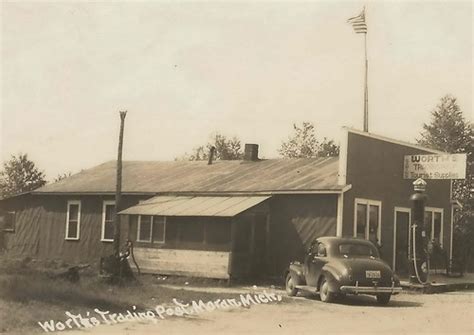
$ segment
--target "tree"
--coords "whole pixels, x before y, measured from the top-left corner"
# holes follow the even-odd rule
[[[465,180],[457,180],[453,181],[453,197],[466,205],[470,205],[473,195],[473,188],[474,164],[473,166],[474,132],[473,125],[464,119],[461,109],[457,103],[456,98],[450,95],[447,95],[441,98],[440,102],[431,113],[431,120],[429,124],[423,124],[423,130],[421,133],[421,138],[417,139],[418,143],[427,147],[451,153],[467,153],[467,175]]]
[[[472,259],[474,252],[474,209],[474,157],[473,153],[474,143],[474,131],[472,123],[465,120],[455,97],[451,95],[447,95],[441,98],[440,102],[431,113],[431,119],[429,124],[424,124],[421,136],[417,141],[420,144],[431,148],[452,153],[467,153],[467,170],[466,179],[462,180],[453,180],[453,192],[452,197],[460,202],[463,206],[461,210],[457,211],[455,218],[455,244],[458,248],[454,249],[455,253],[462,253],[465,255],[457,255],[463,258],[467,257]]]
[[[46,184],[45,174],[36,167],[34,162],[28,159],[27,154],[20,154],[17,156],[12,155],[10,160],[4,163],[3,169],[0,173],[0,198],[6,197],[21,193],[30,191]]]
[[[219,133],[214,133],[216,134],[211,135],[209,140],[207,144],[196,147],[191,154],[186,154],[182,157],[177,159],[184,160],[189,160],[193,161],[206,160],[209,158],[209,154],[211,147],[215,147],[214,160],[239,160],[243,158],[243,155],[241,141],[236,137],[229,138],[226,136]]]
[[[69,170],[68,172],[64,173],[58,174],[56,178],[55,177],[53,182],[55,183],[62,180],[67,178],[73,175],[72,174]]]
[[[473,136],[474,134],[472,124],[465,120],[455,97],[447,95],[442,98],[440,102],[431,113],[431,120],[429,124],[423,124],[423,130],[420,135],[422,137],[416,141],[421,145],[452,153],[467,153],[472,155],[473,145]]]
[[[294,134],[288,138],[288,141],[283,143],[278,151],[280,155],[286,158],[303,158],[324,157],[339,156],[339,146],[332,140],[328,140],[325,136],[321,142],[319,142],[316,136],[315,126],[310,122],[303,122],[301,126],[293,125]]]

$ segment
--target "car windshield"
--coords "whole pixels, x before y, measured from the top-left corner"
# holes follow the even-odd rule
[[[378,257],[378,253],[376,249],[368,245],[355,243],[345,243],[339,245],[339,252],[341,256],[348,257]]]

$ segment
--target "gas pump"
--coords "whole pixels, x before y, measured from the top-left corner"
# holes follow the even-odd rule
[[[428,239],[426,232],[424,220],[425,208],[425,204],[427,197],[425,193],[427,183],[423,179],[419,178],[413,182],[415,193],[409,198],[413,202],[412,209],[411,235],[410,252],[410,260],[409,264],[410,276],[410,283],[427,284],[428,282],[429,266],[429,261],[427,249]]]

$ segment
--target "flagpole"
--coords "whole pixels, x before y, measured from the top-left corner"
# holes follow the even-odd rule
[[[364,101],[363,124],[363,128],[364,132],[369,132],[368,117],[368,68],[367,45],[367,28],[365,12],[365,7],[364,5],[362,12],[357,16],[352,17],[347,20],[348,23],[352,24],[355,33],[358,34],[363,33],[364,35],[365,64],[364,89]]]
[[[369,131],[368,126],[368,82],[367,84],[368,78],[368,68],[367,47],[367,31],[364,35],[365,58],[365,78],[364,99],[364,132],[368,132]]]

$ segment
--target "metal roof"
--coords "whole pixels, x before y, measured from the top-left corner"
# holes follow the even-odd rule
[[[164,216],[205,216],[232,217],[270,198],[269,196],[178,196],[156,196],[135,206],[129,208],[120,212],[119,214],[161,215]]]
[[[195,195],[201,193],[255,193],[323,191],[339,191],[346,185],[338,185],[337,179],[338,171],[338,157],[329,158],[297,159],[274,159],[255,161],[217,161],[210,165],[205,161],[179,161],[167,162],[145,161],[123,161],[123,169],[122,192],[132,194],[140,193],[153,194],[168,194],[185,193]],[[48,184],[32,192],[34,194],[57,194],[68,193],[85,194],[115,193],[116,161],[111,161],[79,173],[55,183]]]

